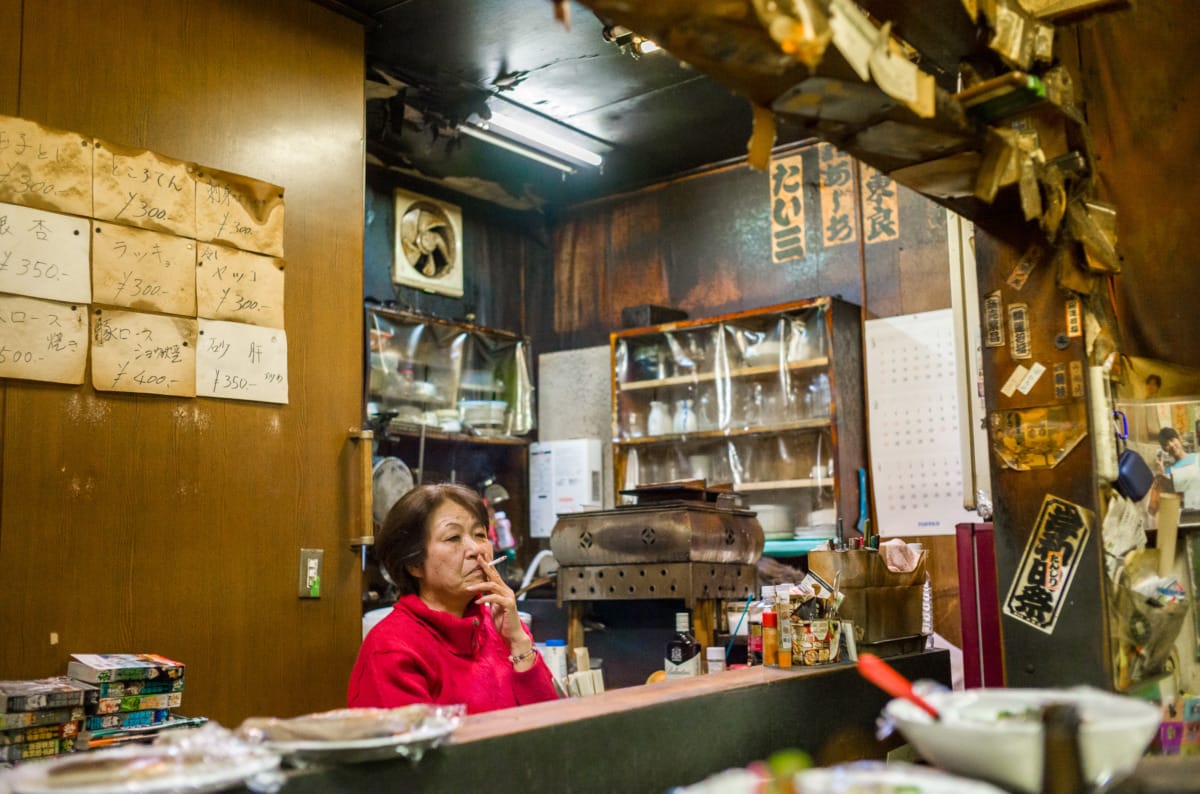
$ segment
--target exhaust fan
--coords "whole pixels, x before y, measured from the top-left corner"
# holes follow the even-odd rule
[[[397,284],[455,297],[463,297],[462,212],[458,206],[398,189],[394,193],[396,224],[393,281]]]

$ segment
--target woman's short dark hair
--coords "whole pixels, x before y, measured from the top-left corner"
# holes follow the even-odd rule
[[[401,595],[419,592],[419,582],[408,570],[409,566],[420,566],[426,558],[429,517],[444,503],[451,501],[463,507],[486,528],[489,524],[487,509],[480,496],[474,490],[457,483],[422,484],[407,492],[389,511],[376,538],[374,550],[379,563],[395,583]]]

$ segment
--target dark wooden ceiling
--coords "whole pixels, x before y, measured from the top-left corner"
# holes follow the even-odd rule
[[[624,191],[710,165],[744,157],[752,126],[749,103],[725,86],[661,51],[637,57],[603,38],[604,22],[584,6],[570,2],[570,29],[555,20],[550,0],[333,0],[321,3],[360,19],[366,28],[368,97],[367,108],[368,154],[377,163],[443,181],[453,189],[525,205],[570,203]],[[606,155],[602,169],[581,168],[569,175],[452,131],[473,113],[486,114],[485,108],[528,120]],[[808,137],[804,130],[783,120],[776,142],[784,144]]]

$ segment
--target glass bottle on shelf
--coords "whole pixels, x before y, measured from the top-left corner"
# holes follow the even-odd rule
[[[650,402],[650,410],[647,419],[647,435],[652,436],[664,435],[671,432],[672,424],[671,414],[665,402],[657,399]]]
[[[676,403],[673,419],[673,431],[680,434],[698,431],[698,420],[694,405],[694,400],[690,398],[681,398]]]

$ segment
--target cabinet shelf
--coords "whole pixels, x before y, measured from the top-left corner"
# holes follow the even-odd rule
[[[437,441],[458,442],[471,444],[521,446],[528,446],[530,442],[525,438],[510,436],[484,436],[461,433],[450,433],[428,427],[424,432],[425,440]],[[385,433],[385,438],[396,439],[406,438],[411,439],[418,439],[423,435],[419,425],[411,428],[398,429],[390,427]]]
[[[730,484],[758,507],[765,532],[790,539],[794,527],[831,525],[837,515],[855,515],[859,496],[853,474],[866,465],[860,308],[831,297],[817,297],[726,315],[623,330],[610,334],[613,469],[616,491],[641,485],[691,479]],[[698,426],[703,430],[674,433],[674,428]],[[639,436],[651,427],[658,433]],[[797,554],[790,545],[786,557]]]
[[[718,377],[717,373],[711,371],[702,373],[692,373],[655,379],[631,381],[616,384],[619,391],[633,391],[683,385],[690,385],[715,381]],[[783,367],[777,364],[760,366],[743,367],[730,370],[728,376],[732,378],[747,378],[756,376],[777,374]],[[821,357],[786,363],[786,369],[790,371],[810,369],[825,369],[828,365],[828,357]]]
[[[831,425],[831,420],[828,416],[816,419],[798,420],[794,422],[733,429],[702,431],[680,434],[670,434],[613,440],[614,444],[621,447],[635,447],[682,443],[690,441],[706,441],[737,437],[750,437],[799,431],[828,429]]]

